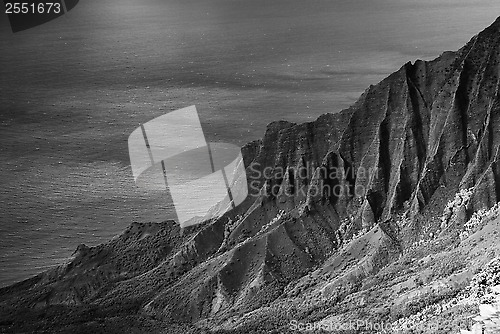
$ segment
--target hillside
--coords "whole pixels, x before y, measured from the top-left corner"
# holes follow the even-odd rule
[[[492,260],[500,258],[500,210],[495,205],[500,199],[500,18],[458,51],[444,53],[435,60],[408,63],[378,84],[368,88],[353,106],[337,114],[327,114],[310,123],[296,124],[281,121],[270,124],[263,139],[246,145],[243,150],[251,194],[243,204],[219,219],[188,229],[181,235],[175,222],[133,223],[121,236],[96,247],[79,246],[72,261],[28,280],[0,290],[0,331],[5,332],[49,332],[266,333],[288,333],[292,321],[315,324],[315,332],[320,333],[322,324],[343,324],[362,319],[366,322],[390,324],[394,327],[417,322],[424,333],[456,333],[473,325],[470,317],[478,314],[478,293],[467,288]],[[346,332],[362,332],[368,328],[344,328]],[[500,284],[500,273],[495,279],[487,284]]]

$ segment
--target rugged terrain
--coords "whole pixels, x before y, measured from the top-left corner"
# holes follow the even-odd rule
[[[219,219],[180,232],[175,222],[134,223],[120,236],[97,247],[79,246],[71,262],[9,287],[0,290],[0,332],[46,332],[269,333],[293,332],[292,323],[315,324],[314,331],[320,333],[329,324],[346,324],[362,320],[366,324],[389,324],[393,331],[414,326],[413,332],[456,333],[473,325],[471,317],[479,313],[478,304],[482,295],[470,287],[475,278],[490,269],[492,278],[481,284],[498,285],[500,280],[494,260],[500,257],[500,211],[496,204],[500,199],[500,23],[499,19],[456,52],[446,52],[433,61],[408,63],[377,85],[369,87],[353,106],[337,114],[327,114],[310,123],[298,124],[279,122],[270,124],[263,139],[246,145],[243,151],[251,194],[243,204]],[[336,329],[345,332],[371,332],[367,326]]]

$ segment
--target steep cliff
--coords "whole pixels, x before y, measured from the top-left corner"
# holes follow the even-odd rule
[[[292,318],[318,323],[347,314],[367,314],[373,318],[395,321],[423,308],[425,304],[443,300],[456,293],[466,285],[471,273],[486,260],[475,250],[479,243],[488,248],[488,257],[499,256],[497,236],[487,235],[472,246],[458,236],[475,212],[489,209],[499,201],[500,191],[499,147],[500,143],[500,23],[499,19],[457,52],[446,52],[433,61],[408,63],[377,85],[369,87],[352,107],[337,114],[327,114],[310,123],[296,124],[281,121],[270,124],[263,139],[249,144],[243,148],[250,190],[250,195],[243,204],[219,219],[187,230],[182,237],[176,237],[178,232],[171,222],[147,225],[135,224],[118,238],[95,248],[80,247],[72,263],[0,291],[2,312],[12,319],[0,325],[5,329],[34,328],[15,321],[16,310],[37,310],[58,306],[65,312],[75,307],[105,310],[100,316],[135,317],[133,326],[141,328],[138,318],[154,323],[146,330],[162,332],[166,325],[185,331],[184,325],[229,332],[284,332]],[[406,283],[414,264],[421,261],[419,277],[423,284]],[[415,293],[400,300],[392,298],[402,283]],[[77,323],[96,329],[95,317],[78,314]],[[390,305],[374,296],[377,292],[393,299]],[[497,223],[493,218],[482,226],[496,231]],[[426,293],[422,285],[446,287]],[[445,278],[438,271],[451,264]],[[434,254],[432,266],[422,259]],[[49,327],[61,323],[50,318]],[[397,287],[391,291],[384,279]],[[415,305],[409,311],[400,305]]]

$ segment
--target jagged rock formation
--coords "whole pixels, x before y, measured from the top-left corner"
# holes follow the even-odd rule
[[[391,279],[408,274],[403,265],[413,264],[407,257],[429,237],[440,238],[428,251],[436,252],[437,263],[444,263],[453,257],[470,262],[478,253],[466,259],[463,255],[478,245],[456,252],[458,231],[476,210],[489,208],[499,201],[500,191],[499,147],[500,143],[500,23],[499,19],[457,52],[446,52],[434,61],[408,63],[380,83],[367,89],[352,107],[337,114],[327,114],[310,123],[294,124],[282,121],[270,124],[263,139],[249,144],[243,148],[251,194],[243,204],[219,219],[191,229],[181,238],[172,223],[152,224],[133,224],[122,236],[98,247],[80,246],[72,263],[0,291],[2,312],[67,305],[104,309],[162,324],[147,330],[162,332],[163,324],[181,323],[223,332],[285,331],[291,318],[319,322],[361,309],[377,290],[390,295],[381,278]],[[400,298],[372,310],[372,317],[396,319],[406,315],[398,313],[403,303],[420,306],[422,296],[444,298],[464,284],[470,275],[463,273],[451,283],[437,280],[440,274],[426,272],[419,280],[433,285],[422,293]],[[460,189],[469,191],[466,205],[459,202],[457,211],[445,205]],[[3,325],[7,329],[20,325],[13,321]]]

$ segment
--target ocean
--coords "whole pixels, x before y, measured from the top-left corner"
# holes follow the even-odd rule
[[[136,187],[131,172],[127,144],[128,135],[141,124],[173,110],[193,105],[197,106],[207,139],[239,145],[262,137],[269,122],[282,119],[294,122],[311,121],[323,113],[339,111],[351,105],[369,85],[376,83],[409,61],[433,59],[446,50],[456,50],[500,15],[500,2],[496,0],[457,1],[453,0],[245,0],[81,0],[77,7],[62,17],[33,29],[12,34],[5,14],[0,15],[0,285],[5,286],[67,261],[79,244],[96,245],[117,235],[132,222],[162,221],[173,216],[164,191],[146,191]]]

